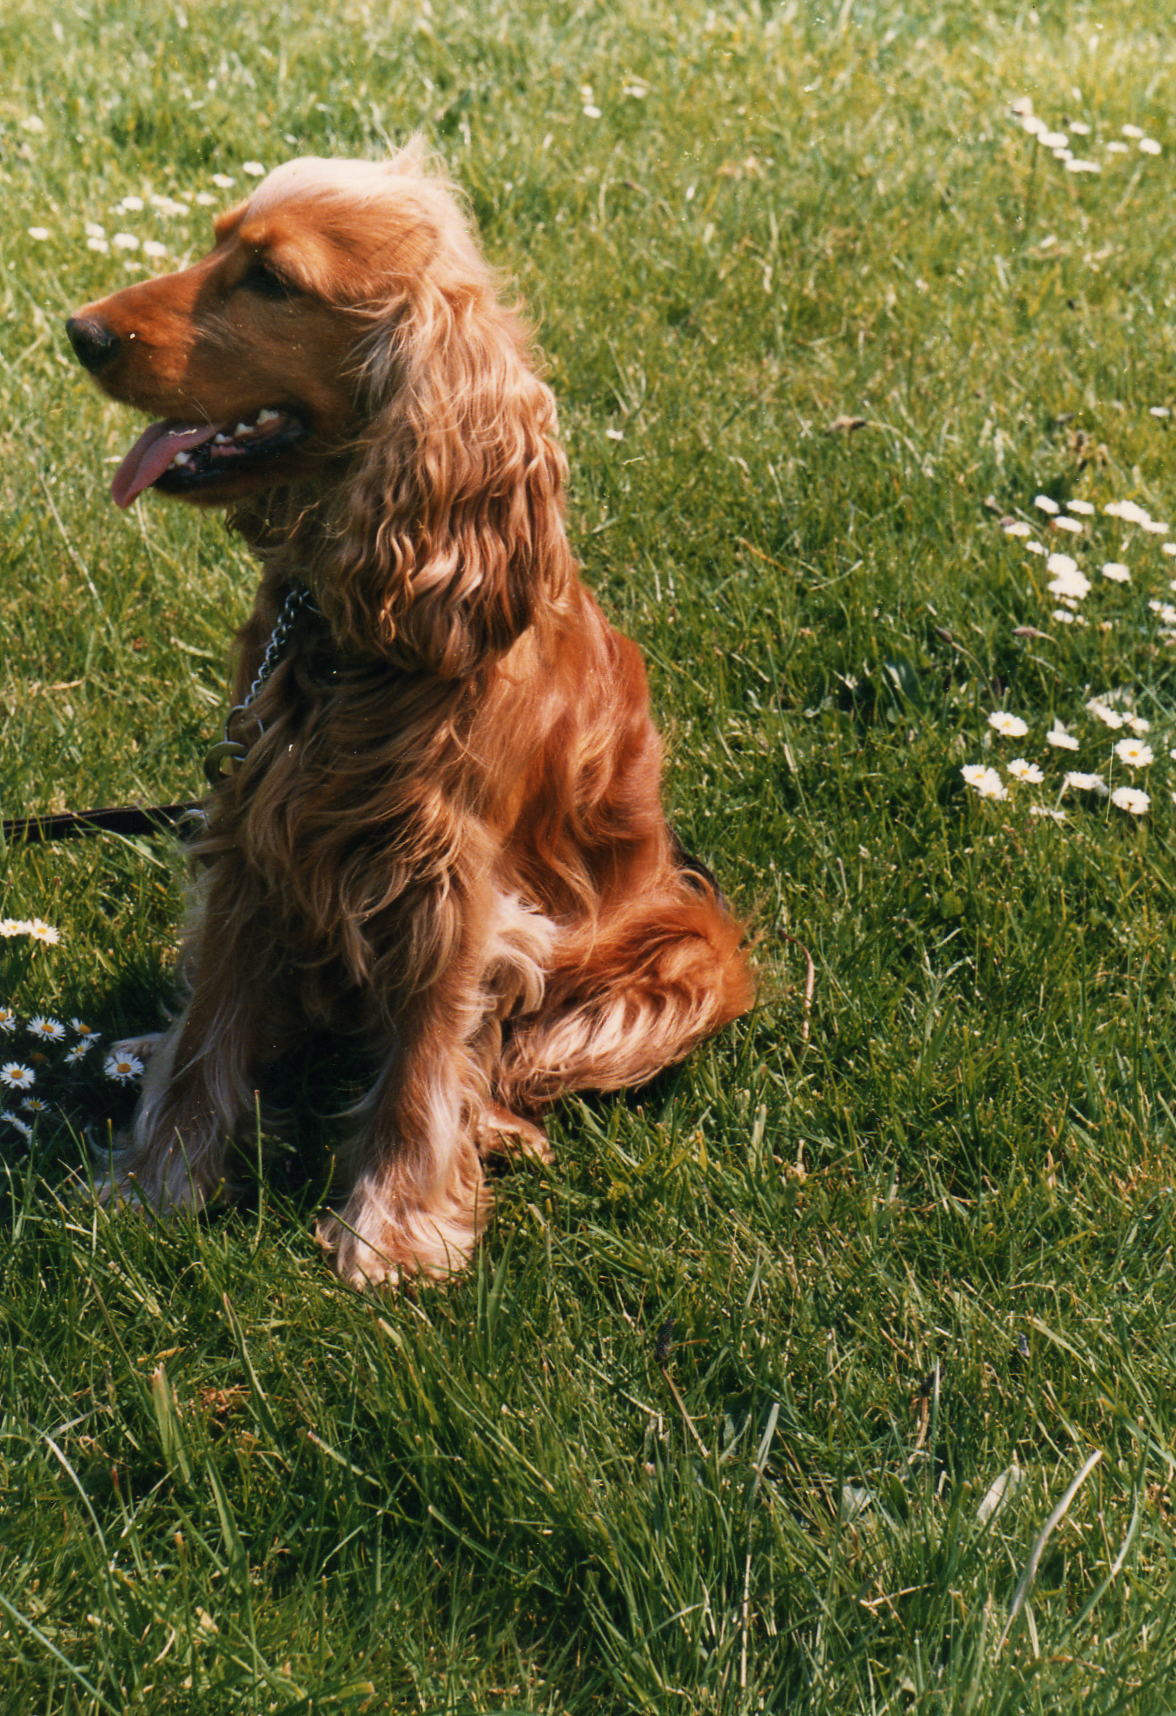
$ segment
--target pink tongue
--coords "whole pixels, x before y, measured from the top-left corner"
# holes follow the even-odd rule
[[[223,426],[215,423],[192,426],[167,421],[152,424],[142,434],[123,460],[113,478],[111,490],[114,501],[122,508],[129,506],[139,493],[153,484],[170,464],[176,453],[199,446],[210,440]]]

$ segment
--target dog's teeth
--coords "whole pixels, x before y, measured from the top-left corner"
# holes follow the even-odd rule
[[[256,420],[258,427],[278,420],[280,415],[278,411],[268,408],[264,408],[258,412]]]
[[[186,467],[192,464],[191,455],[185,451],[181,451],[176,453],[171,461],[172,466]]]
[[[218,432],[213,438],[214,445],[222,445],[231,444],[232,437],[222,432]]]
[[[234,431],[234,437],[239,438],[249,435],[254,432],[256,425],[244,422],[239,422]]]

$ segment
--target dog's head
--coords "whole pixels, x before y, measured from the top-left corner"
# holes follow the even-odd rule
[[[113,498],[125,507],[148,488],[203,505],[234,505],[261,495],[270,525],[276,515],[265,491],[292,492],[291,518],[318,517],[314,541],[331,545],[330,587],[319,592],[341,631],[372,644],[416,637],[416,652],[446,672],[460,672],[487,650],[505,648],[529,620],[541,588],[563,576],[561,501],[563,470],[551,393],[533,371],[524,331],[499,299],[452,188],[414,143],[385,162],[296,159],[270,172],[247,201],[216,221],[214,248],[189,268],[132,286],[83,307],[66,324],[74,351],[105,394],[157,418],[140,436],[114,475]]]
[[[370,364],[374,323],[396,322],[431,270],[452,273],[455,248],[466,270],[483,273],[444,183],[421,173],[416,149],[383,163],[298,159],[271,171],[247,202],[216,219],[214,248],[189,268],[126,288],[78,310],[65,325],[76,355],[101,388],[113,398],[157,417],[126,456],[113,482],[114,499],[124,507],[147,489],[215,506],[312,471],[322,460],[336,458],[361,434],[371,413]]]

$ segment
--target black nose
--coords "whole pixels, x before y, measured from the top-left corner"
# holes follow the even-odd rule
[[[119,337],[99,320],[71,317],[66,323],[66,331],[75,353],[82,365],[90,372],[96,372],[105,366],[116,354],[120,345]]]

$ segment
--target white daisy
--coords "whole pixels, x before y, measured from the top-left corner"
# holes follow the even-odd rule
[[[64,1056],[64,1060],[67,1065],[76,1065],[84,1059],[88,1052],[90,1045],[88,1041],[83,1040],[72,1047]]]
[[[1150,519],[1141,523],[1140,527],[1145,533],[1157,535],[1168,535],[1171,530],[1170,522]]]
[[[1149,408],[1149,414],[1155,418],[1160,419],[1168,419],[1171,415],[1171,411],[1169,407],[1165,406],[1153,406]]]
[[[1129,569],[1125,564],[1114,562],[1103,563],[1101,570],[1104,577],[1114,582],[1125,583],[1132,581]]]
[[[1120,728],[1124,723],[1125,718],[1100,699],[1095,698],[1088,701],[1085,706],[1087,711],[1094,717],[1113,730]]]
[[[12,1061],[0,1066],[0,1080],[10,1088],[19,1089],[29,1089],[35,1082],[35,1074],[31,1068],[21,1063]]]
[[[142,212],[145,206],[143,198],[133,194],[125,197],[115,206],[115,213],[136,212]]]
[[[1150,807],[1150,796],[1140,789],[1127,786],[1123,786],[1115,789],[1110,795],[1110,801],[1117,807],[1133,815],[1144,815]]]
[[[143,1063],[137,1056],[127,1053],[118,1052],[108,1055],[103,1065],[104,1074],[113,1080],[124,1083],[139,1077],[143,1071]]]
[[[220,189],[229,189],[235,184],[235,180],[230,176],[220,173],[212,175],[211,182]]]
[[[17,1023],[17,1016],[12,1008],[0,1007],[0,1032],[11,1034],[15,1031]]]
[[[1055,748],[1074,751],[1080,748],[1078,738],[1067,731],[1061,723],[1056,721],[1046,736],[1046,742]]]
[[[1150,516],[1143,507],[1129,500],[1108,503],[1104,508],[1104,513],[1108,516],[1116,517],[1122,521],[1142,526],[1150,521]]]
[[[1075,534],[1083,533],[1084,527],[1078,519],[1066,515],[1062,515],[1052,519],[1053,528]]]
[[[2,1116],[11,1126],[27,1140],[33,1136],[33,1128],[31,1124],[19,1116],[11,1113],[6,1113]]]
[[[94,1042],[100,1037],[101,1033],[97,1032],[88,1024],[79,1018],[73,1016],[69,1021],[71,1029],[81,1037]]]
[[[1006,535],[1016,538],[1027,538],[1031,533],[1031,528],[1027,522],[1013,519],[1003,524],[1002,529]]]
[[[1089,501],[1075,498],[1069,501],[1068,508],[1071,513],[1086,516],[1093,515],[1095,511],[1094,505]]]
[[[36,1115],[52,1112],[51,1106],[39,1097],[27,1097],[22,1100],[21,1106],[26,1112]]]
[[[1044,494],[1039,494],[1034,498],[1033,505],[1043,512],[1051,515],[1057,515],[1061,510],[1059,504],[1049,496]]]
[[[24,926],[25,933],[36,941],[44,945],[56,945],[60,943],[61,937],[59,930],[38,918],[28,921]]]
[[[36,1016],[29,1020],[28,1030],[30,1034],[52,1042],[62,1041],[66,1035],[64,1026],[55,1019],[43,1016]]]
[[[1124,763],[1130,767],[1146,767],[1154,761],[1154,753],[1151,747],[1138,738],[1123,738],[1114,745],[1115,755]]]
[[[1043,773],[1038,765],[1023,758],[1011,760],[1006,766],[1006,772],[1012,778],[1028,784],[1040,784],[1044,779]]]
[[[44,241],[49,239],[51,235],[50,230],[40,226],[35,226],[28,229],[28,236],[39,242]]]
[[[988,716],[988,724],[1003,737],[1024,737],[1029,731],[1027,722],[1020,717],[1005,711],[995,711]]]
[[[1162,151],[1162,145],[1155,139],[1148,137],[1144,137],[1139,140],[1138,145],[1139,151],[1152,156],[1159,155]]]
[[[1089,579],[1080,571],[1071,556],[1054,552],[1047,560],[1047,571],[1053,574],[1047,588],[1053,595],[1081,600],[1088,594],[1091,588]]]
[[[1044,555],[1048,552],[1044,545],[1034,540],[1025,541],[1025,547],[1026,551],[1039,555]]]
[[[1123,718],[1124,724],[1130,727],[1132,731],[1138,734],[1150,732],[1150,722],[1139,716],[1132,714],[1125,714]]]
[[[1065,774],[1063,786],[1077,790],[1093,792],[1105,796],[1107,791],[1105,782],[1099,774],[1076,771],[1072,771]]]
[[[261,177],[265,175],[266,169],[262,163],[255,161],[247,161],[243,163],[241,168],[242,172],[252,177]]]
[[[1136,140],[1142,139],[1145,135],[1141,127],[1133,123],[1128,122],[1121,125],[1121,134],[1126,137]]]
[[[1047,818],[1056,822],[1064,822],[1066,818],[1065,812],[1058,809],[1037,804],[1030,806],[1029,814],[1036,817]]]
[[[962,766],[961,772],[966,784],[982,797],[997,799],[1007,798],[1007,789],[996,769],[979,764]]]

